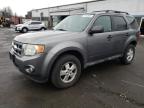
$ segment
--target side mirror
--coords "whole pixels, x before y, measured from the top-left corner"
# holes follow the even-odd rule
[[[103,33],[104,31],[104,27],[100,26],[94,26],[89,32],[89,34],[99,33]]]

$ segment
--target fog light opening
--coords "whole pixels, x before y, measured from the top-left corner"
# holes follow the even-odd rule
[[[25,67],[25,71],[30,74],[34,72],[35,68],[34,66],[30,65],[29,65]]]

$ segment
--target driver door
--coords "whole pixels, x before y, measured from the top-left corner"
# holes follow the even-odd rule
[[[35,30],[39,28],[39,23],[37,22],[31,22],[30,26],[29,24],[29,29],[31,30]]]
[[[92,27],[92,28],[96,26],[100,26],[104,28],[104,32],[100,33],[95,33],[88,36],[88,51],[89,61],[91,62],[99,60],[112,56],[113,52],[113,45],[112,38],[112,34],[111,29],[112,31],[111,17],[107,15],[102,15],[104,16],[99,16],[94,23]]]

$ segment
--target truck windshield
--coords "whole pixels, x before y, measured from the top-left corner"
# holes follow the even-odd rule
[[[85,15],[73,15],[66,18],[54,27],[54,30],[66,31],[77,32],[81,32],[85,30],[85,29],[88,25],[92,19],[94,15],[87,14]]]

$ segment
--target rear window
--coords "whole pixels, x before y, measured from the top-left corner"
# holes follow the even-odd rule
[[[122,16],[112,16],[112,27],[113,31],[122,31],[127,29],[127,24],[125,20]]]
[[[133,30],[134,29],[138,29],[138,27],[139,27],[137,22],[135,18],[131,16],[126,16],[129,23]]]

